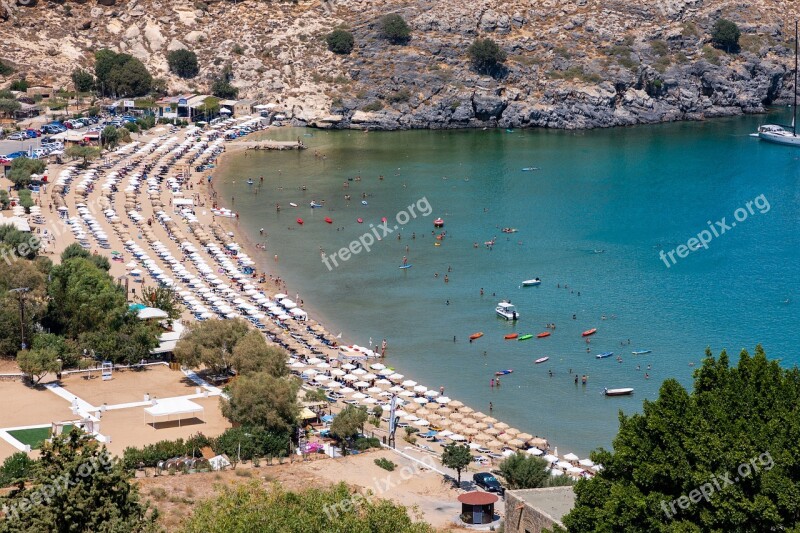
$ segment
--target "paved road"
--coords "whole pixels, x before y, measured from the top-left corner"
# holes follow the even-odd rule
[[[4,140],[0,141],[0,154],[4,155],[18,151],[26,151],[32,146],[34,150],[39,147],[42,139],[39,137],[35,139],[30,138],[23,141],[16,141]]]

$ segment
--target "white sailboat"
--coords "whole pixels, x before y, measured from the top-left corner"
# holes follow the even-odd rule
[[[760,126],[758,132],[758,137],[762,140],[783,145],[796,146],[800,147],[800,136],[797,132],[797,122],[796,118],[797,112],[797,92],[798,70],[798,23],[796,20],[795,29],[795,58],[794,81],[794,102],[792,107],[793,115],[791,126],[787,126],[770,124]]]

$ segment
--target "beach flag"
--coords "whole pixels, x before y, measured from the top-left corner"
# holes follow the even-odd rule
[[[389,430],[390,438],[393,440],[397,422],[396,411],[397,395],[393,395],[391,401],[390,405],[389,426]]]

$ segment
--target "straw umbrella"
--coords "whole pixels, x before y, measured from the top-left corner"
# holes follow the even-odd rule
[[[507,442],[513,440],[513,436],[506,433],[502,433],[504,434],[500,434],[497,438],[502,441],[505,442]]]
[[[473,436],[478,434],[479,432],[476,428],[467,427],[460,432],[463,434],[469,436]]]
[[[473,427],[479,430],[484,430],[488,429],[488,425],[486,423],[482,422],[477,422],[477,423],[473,425]]]
[[[490,441],[486,443],[486,447],[491,448],[500,449],[503,445],[503,443],[497,440],[490,440]]]
[[[421,407],[421,408],[417,410],[416,414],[421,417],[427,417],[432,414],[429,410],[424,407]]]
[[[535,437],[529,440],[529,445],[541,448],[545,448],[547,447],[547,443],[546,439],[538,437]]]
[[[509,428],[504,431],[504,432],[513,436],[516,436],[520,434],[520,431],[517,429],[513,428]]]
[[[421,407],[420,404],[417,404],[413,402],[409,402],[409,403],[404,405],[403,408],[407,411],[415,411]]]
[[[493,438],[493,437],[484,433],[478,433],[473,437],[473,441],[478,442],[487,442],[494,439]]]
[[[518,439],[513,439],[507,442],[507,444],[516,448],[522,448],[525,444],[524,442]]]
[[[462,424],[458,423],[452,425],[450,429],[452,432],[461,434],[464,430],[468,429]]]
[[[463,415],[459,413],[454,413],[449,415],[449,418],[455,421],[460,421],[464,419],[465,418],[464,415]]]
[[[517,438],[521,440],[526,442],[532,439],[534,437],[533,436],[527,433],[521,433],[517,435]]]
[[[463,406],[465,407],[459,407],[459,412],[466,415],[474,413],[474,409],[471,408],[467,406]]]
[[[448,405],[452,408],[457,409],[464,407],[464,404],[461,402],[457,400],[453,400],[455,401],[451,401]]]
[[[466,426],[472,426],[478,422],[474,419],[470,417],[469,417],[462,419],[462,423]]]
[[[495,424],[499,421],[493,417],[485,417],[482,421],[488,424]]]
[[[484,431],[484,432],[489,435],[495,436],[499,435],[500,431],[498,429],[494,428],[489,428]]]
[[[507,423],[501,422],[494,424],[494,427],[500,430],[504,430],[509,429],[510,426]]]
[[[487,415],[481,412],[476,412],[471,415],[474,419],[481,420],[487,418]]]

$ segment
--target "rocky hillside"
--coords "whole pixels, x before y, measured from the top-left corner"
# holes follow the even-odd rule
[[[585,128],[710,117],[762,111],[764,105],[788,98],[792,94],[793,21],[800,13],[800,4],[794,1],[658,0],[417,0],[313,0],[290,2],[253,0],[0,0],[0,57],[33,81],[69,87],[69,74],[76,66],[92,67],[92,51],[106,46],[141,58],[156,76],[165,79],[171,91],[203,92],[227,63],[232,65],[240,95],[281,104],[296,122],[324,127],[396,128],[526,127]],[[495,39],[508,54],[504,73],[498,77],[480,76],[471,69],[465,49],[479,36]],[[168,74],[165,56],[171,50],[185,47],[197,52],[202,65],[199,77],[186,82]],[[735,21],[742,31],[740,53],[727,54],[710,46],[710,28],[720,16]],[[378,34],[378,18],[387,13],[400,13],[412,28],[412,39],[405,45],[392,45]],[[340,24],[355,34],[356,47],[349,56],[336,56],[326,49],[323,35]]]

